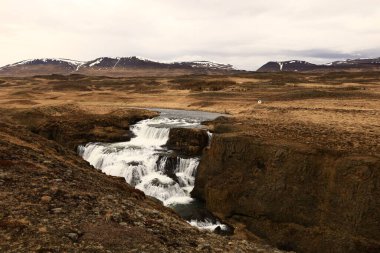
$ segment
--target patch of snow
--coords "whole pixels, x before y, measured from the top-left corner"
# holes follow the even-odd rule
[[[280,70],[281,72],[283,68],[283,62],[276,62],[279,64]]]
[[[66,59],[58,59],[58,60],[66,62],[76,66],[82,65],[86,62],[81,61]]]
[[[206,61],[191,61],[187,62],[177,62],[177,64],[187,64],[192,67],[195,68],[202,68],[219,69],[223,69],[232,70],[233,68],[233,66],[228,64],[222,64],[214,62]]]
[[[356,63],[352,62],[353,60],[348,59],[344,61],[338,61],[332,62],[333,65],[337,65],[350,64],[351,64],[351,65]]]
[[[102,62],[104,58],[99,58],[95,60],[95,61],[90,64],[89,63],[89,67],[92,67]]]
[[[81,67],[85,64],[86,64],[86,62],[82,62],[82,63],[77,65],[77,67],[75,71],[78,71],[80,68]]]
[[[116,57],[117,61],[113,67],[114,69],[120,61],[121,57],[117,57],[117,59]]]

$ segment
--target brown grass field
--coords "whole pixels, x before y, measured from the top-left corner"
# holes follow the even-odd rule
[[[63,76],[57,75],[16,78],[0,78],[0,102],[2,110],[36,108],[49,106],[74,105],[93,113],[104,113],[119,109],[131,107],[155,107],[210,111],[230,114],[234,120],[233,130],[269,140],[299,142],[339,151],[343,150],[353,152],[379,155],[380,145],[380,72],[367,72],[351,73],[340,72],[336,73],[261,73],[241,74],[225,76],[221,75],[207,75],[152,77],[130,77],[126,78],[92,77],[80,75]],[[263,101],[260,105],[257,100]]]

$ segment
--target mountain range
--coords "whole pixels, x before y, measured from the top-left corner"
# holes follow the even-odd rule
[[[208,61],[200,61],[178,62],[166,63],[158,62],[134,56],[131,57],[119,57],[115,58],[105,57],[98,58],[90,61],[80,61],[56,58],[49,58],[26,60],[4,66],[0,68],[0,76],[27,76],[53,74],[74,74],[99,75],[122,76],[156,75],[201,74],[214,74],[237,71],[230,64],[221,64]]]
[[[164,63],[150,60],[139,57],[133,56],[131,57],[118,57],[114,58],[108,57],[103,57],[88,61],[83,61],[55,58],[47,58],[26,60],[4,66],[0,68],[0,76],[30,76],[39,75],[60,74],[64,75],[73,74],[116,76],[157,76],[178,75],[201,74],[223,74],[240,73],[246,71],[235,69],[231,64],[222,64],[209,61],[191,61]],[[380,58],[370,58],[366,59],[350,59],[343,61],[337,61],[325,64],[314,64],[309,62],[297,60],[287,61],[271,61],[265,64],[256,71],[259,72],[318,72],[341,71],[365,71],[380,70]]]
[[[313,72],[336,71],[352,71],[375,70],[380,70],[380,56],[379,58],[357,59],[350,59],[343,61],[335,61],[330,63],[324,64],[315,64],[304,61],[295,60],[289,61],[271,61],[267,63],[261,67],[256,71],[261,72],[294,72],[298,71],[303,72]]]

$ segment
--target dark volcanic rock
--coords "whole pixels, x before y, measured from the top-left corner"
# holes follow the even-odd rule
[[[371,156],[336,154],[327,151],[310,149],[302,145],[265,143],[241,134],[215,134],[210,148],[204,152],[196,177],[195,188],[191,195],[205,200],[208,209],[223,218],[244,223],[250,231],[284,250],[294,250],[298,252],[380,252],[380,246],[380,178],[380,158]]]
[[[177,128],[176,128],[171,128],[169,135],[169,139],[167,143],[168,148],[176,151],[180,154],[191,156],[201,155],[203,150],[208,144],[209,138],[206,130],[202,129]]]

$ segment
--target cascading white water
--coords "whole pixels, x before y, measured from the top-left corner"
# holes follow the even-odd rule
[[[205,219],[204,221],[192,220],[189,223],[194,226],[201,228],[201,229],[212,230],[217,229],[215,228],[219,226],[222,230],[228,229],[227,228],[227,226],[223,224],[221,224],[218,220],[217,222],[213,222],[213,221],[209,219]]]
[[[167,142],[169,138],[170,127],[199,127],[201,119],[194,118],[168,117],[162,113],[161,116],[151,119],[143,120],[131,127],[131,130],[135,136],[130,141],[110,144],[106,143],[89,143],[78,148],[78,153],[87,161],[97,169],[101,170],[106,174],[125,178],[126,182],[148,195],[156,198],[160,200],[167,206],[171,206],[190,203],[194,200],[190,197],[190,193],[194,186],[195,176],[199,161],[199,157],[189,158],[176,157],[174,170],[169,173],[166,169],[169,154],[167,149],[163,147]],[[191,221],[191,224],[200,226],[211,229],[219,225],[211,224],[207,219],[206,221]]]

